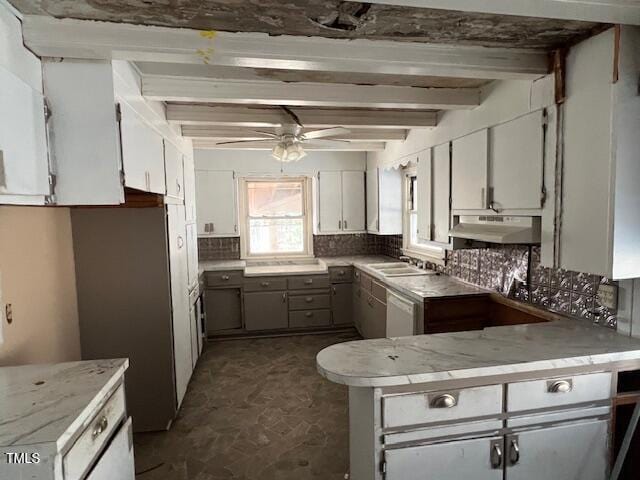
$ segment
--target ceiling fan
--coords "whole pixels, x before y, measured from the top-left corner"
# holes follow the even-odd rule
[[[252,130],[253,133],[259,134],[270,138],[256,140],[246,140],[219,142],[215,145],[225,145],[249,143],[257,143],[274,144],[272,151],[272,156],[282,162],[293,162],[301,159],[307,155],[302,145],[306,142],[313,140],[313,145],[332,146],[339,146],[350,142],[346,140],[340,140],[331,138],[349,133],[351,131],[342,127],[337,127],[308,131],[304,131],[304,127],[299,118],[292,110],[285,106],[279,106],[294,123],[284,124],[276,130],[277,133],[256,130]]]

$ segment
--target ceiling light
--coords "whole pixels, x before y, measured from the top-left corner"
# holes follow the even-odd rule
[[[279,143],[273,148],[272,152],[272,156],[276,159],[284,163],[293,162],[297,161],[301,159],[306,156],[306,153],[299,142],[293,141],[284,141]]]

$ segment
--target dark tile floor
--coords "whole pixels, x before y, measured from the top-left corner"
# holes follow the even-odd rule
[[[137,480],[215,480],[219,479],[266,480],[343,479],[348,469],[348,414],[347,388],[325,380],[316,371],[315,356],[323,347],[357,338],[355,332],[328,334],[225,341],[208,344],[196,368],[179,415],[169,432],[136,434],[134,438]]]

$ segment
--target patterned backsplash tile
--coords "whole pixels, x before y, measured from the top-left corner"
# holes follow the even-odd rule
[[[239,237],[221,237],[219,238],[198,238],[198,256],[200,261],[221,260],[231,260],[240,259],[240,241]]]

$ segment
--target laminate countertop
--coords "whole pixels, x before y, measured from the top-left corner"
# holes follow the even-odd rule
[[[393,277],[386,277],[376,270],[369,268],[369,265],[381,263],[398,263],[397,259],[384,256],[357,256],[321,257],[317,259],[327,267],[354,266],[362,270],[389,288],[410,298],[416,302],[422,302],[427,299],[450,297],[477,296],[491,294],[489,290],[466,283],[444,274],[436,274],[431,270],[428,275]],[[245,270],[248,262],[241,260],[223,260],[219,261],[200,262],[201,271]],[[268,267],[267,275],[282,275],[303,274],[299,271],[292,271],[287,262],[282,262],[282,265]],[[323,271],[314,270],[308,273],[326,273],[327,270]]]
[[[617,362],[633,361],[638,363],[636,368],[640,368],[640,340],[621,335],[609,329],[594,325],[587,321],[567,318],[547,322],[512,326],[491,327],[483,330],[354,341],[333,345],[320,351],[316,357],[318,372],[332,382],[359,387],[382,387],[455,380],[474,379],[491,376],[505,376],[540,371],[582,367],[596,371]]]
[[[102,403],[117,386],[129,364],[127,359],[83,361],[54,364],[0,367],[0,447],[9,447],[15,445],[49,444],[59,451],[76,436],[86,422],[90,420],[102,406]]]

